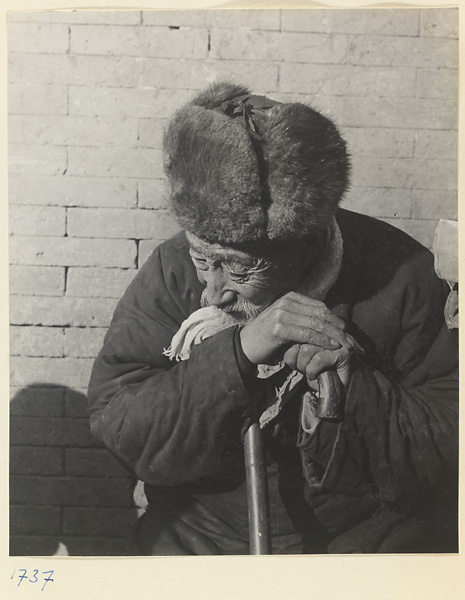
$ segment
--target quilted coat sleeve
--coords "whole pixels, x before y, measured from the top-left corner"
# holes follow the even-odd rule
[[[145,264],[118,304],[103,346],[94,364],[88,392],[91,411],[91,432],[130,470],[145,483],[161,486],[179,485],[224,478],[229,481],[242,477],[241,429],[244,423],[244,414],[250,403],[238,367],[234,349],[234,329],[227,329],[193,349],[190,360],[172,364],[163,354],[182,321],[197,307],[195,273],[184,258],[183,249],[167,249],[163,244]]]
[[[458,454],[458,350],[457,331],[449,331],[444,322],[443,311],[447,288],[435,275],[430,254],[426,252],[413,255],[400,267],[391,281],[377,294],[357,307],[354,316],[377,342],[376,352],[360,358],[360,364],[354,371],[346,403],[346,412],[323,483],[326,488],[355,492],[362,479],[362,473],[367,473],[372,490],[380,501],[391,502],[430,488],[455,471]],[[383,330],[386,322],[390,329],[388,336]]]

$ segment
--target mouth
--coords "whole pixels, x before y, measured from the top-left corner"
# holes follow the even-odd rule
[[[246,324],[258,316],[262,312],[263,308],[255,306],[244,300],[237,301],[228,305],[218,306],[217,307],[221,312],[229,317],[238,324]],[[201,306],[206,307],[211,305],[207,298],[205,292],[201,299]]]
[[[261,313],[263,309],[249,304],[237,303],[229,306],[220,307],[221,311],[237,321],[238,323],[245,324],[253,320]]]

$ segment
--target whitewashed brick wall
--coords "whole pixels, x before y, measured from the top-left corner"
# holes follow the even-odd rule
[[[133,515],[132,483],[125,473],[89,436],[84,394],[91,367],[118,298],[157,243],[178,230],[167,210],[161,159],[161,137],[166,118],[197,91],[216,79],[232,79],[278,100],[308,102],[335,120],[348,142],[353,162],[352,186],[344,206],[383,219],[403,229],[429,247],[438,218],[456,218],[457,160],[457,59],[458,13],[457,9],[317,10],[54,12],[10,13],[8,26],[9,64],[10,245],[12,437],[12,552],[47,554],[62,540],[71,554],[117,553]]]

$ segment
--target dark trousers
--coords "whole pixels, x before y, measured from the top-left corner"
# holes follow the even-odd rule
[[[167,556],[184,555],[249,555],[248,518],[246,491],[245,483],[234,491],[218,494],[190,496],[173,494],[152,498],[145,513],[139,519],[134,530],[134,554]],[[289,516],[278,489],[277,469],[272,466],[268,471],[273,554],[301,554],[303,550],[302,532],[297,531]]]

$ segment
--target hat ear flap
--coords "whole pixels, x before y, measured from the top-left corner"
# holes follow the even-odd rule
[[[265,142],[263,146],[265,159],[268,165],[268,186],[270,191],[271,203],[268,210],[268,221],[267,234],[270,239],[301,238],[306,237],[312,230],[326,228],[348,186],[349,170],[349,162],[345,143],[332,122],[306,105],[294,103],[280,105],[272,109],[262,131]]]

